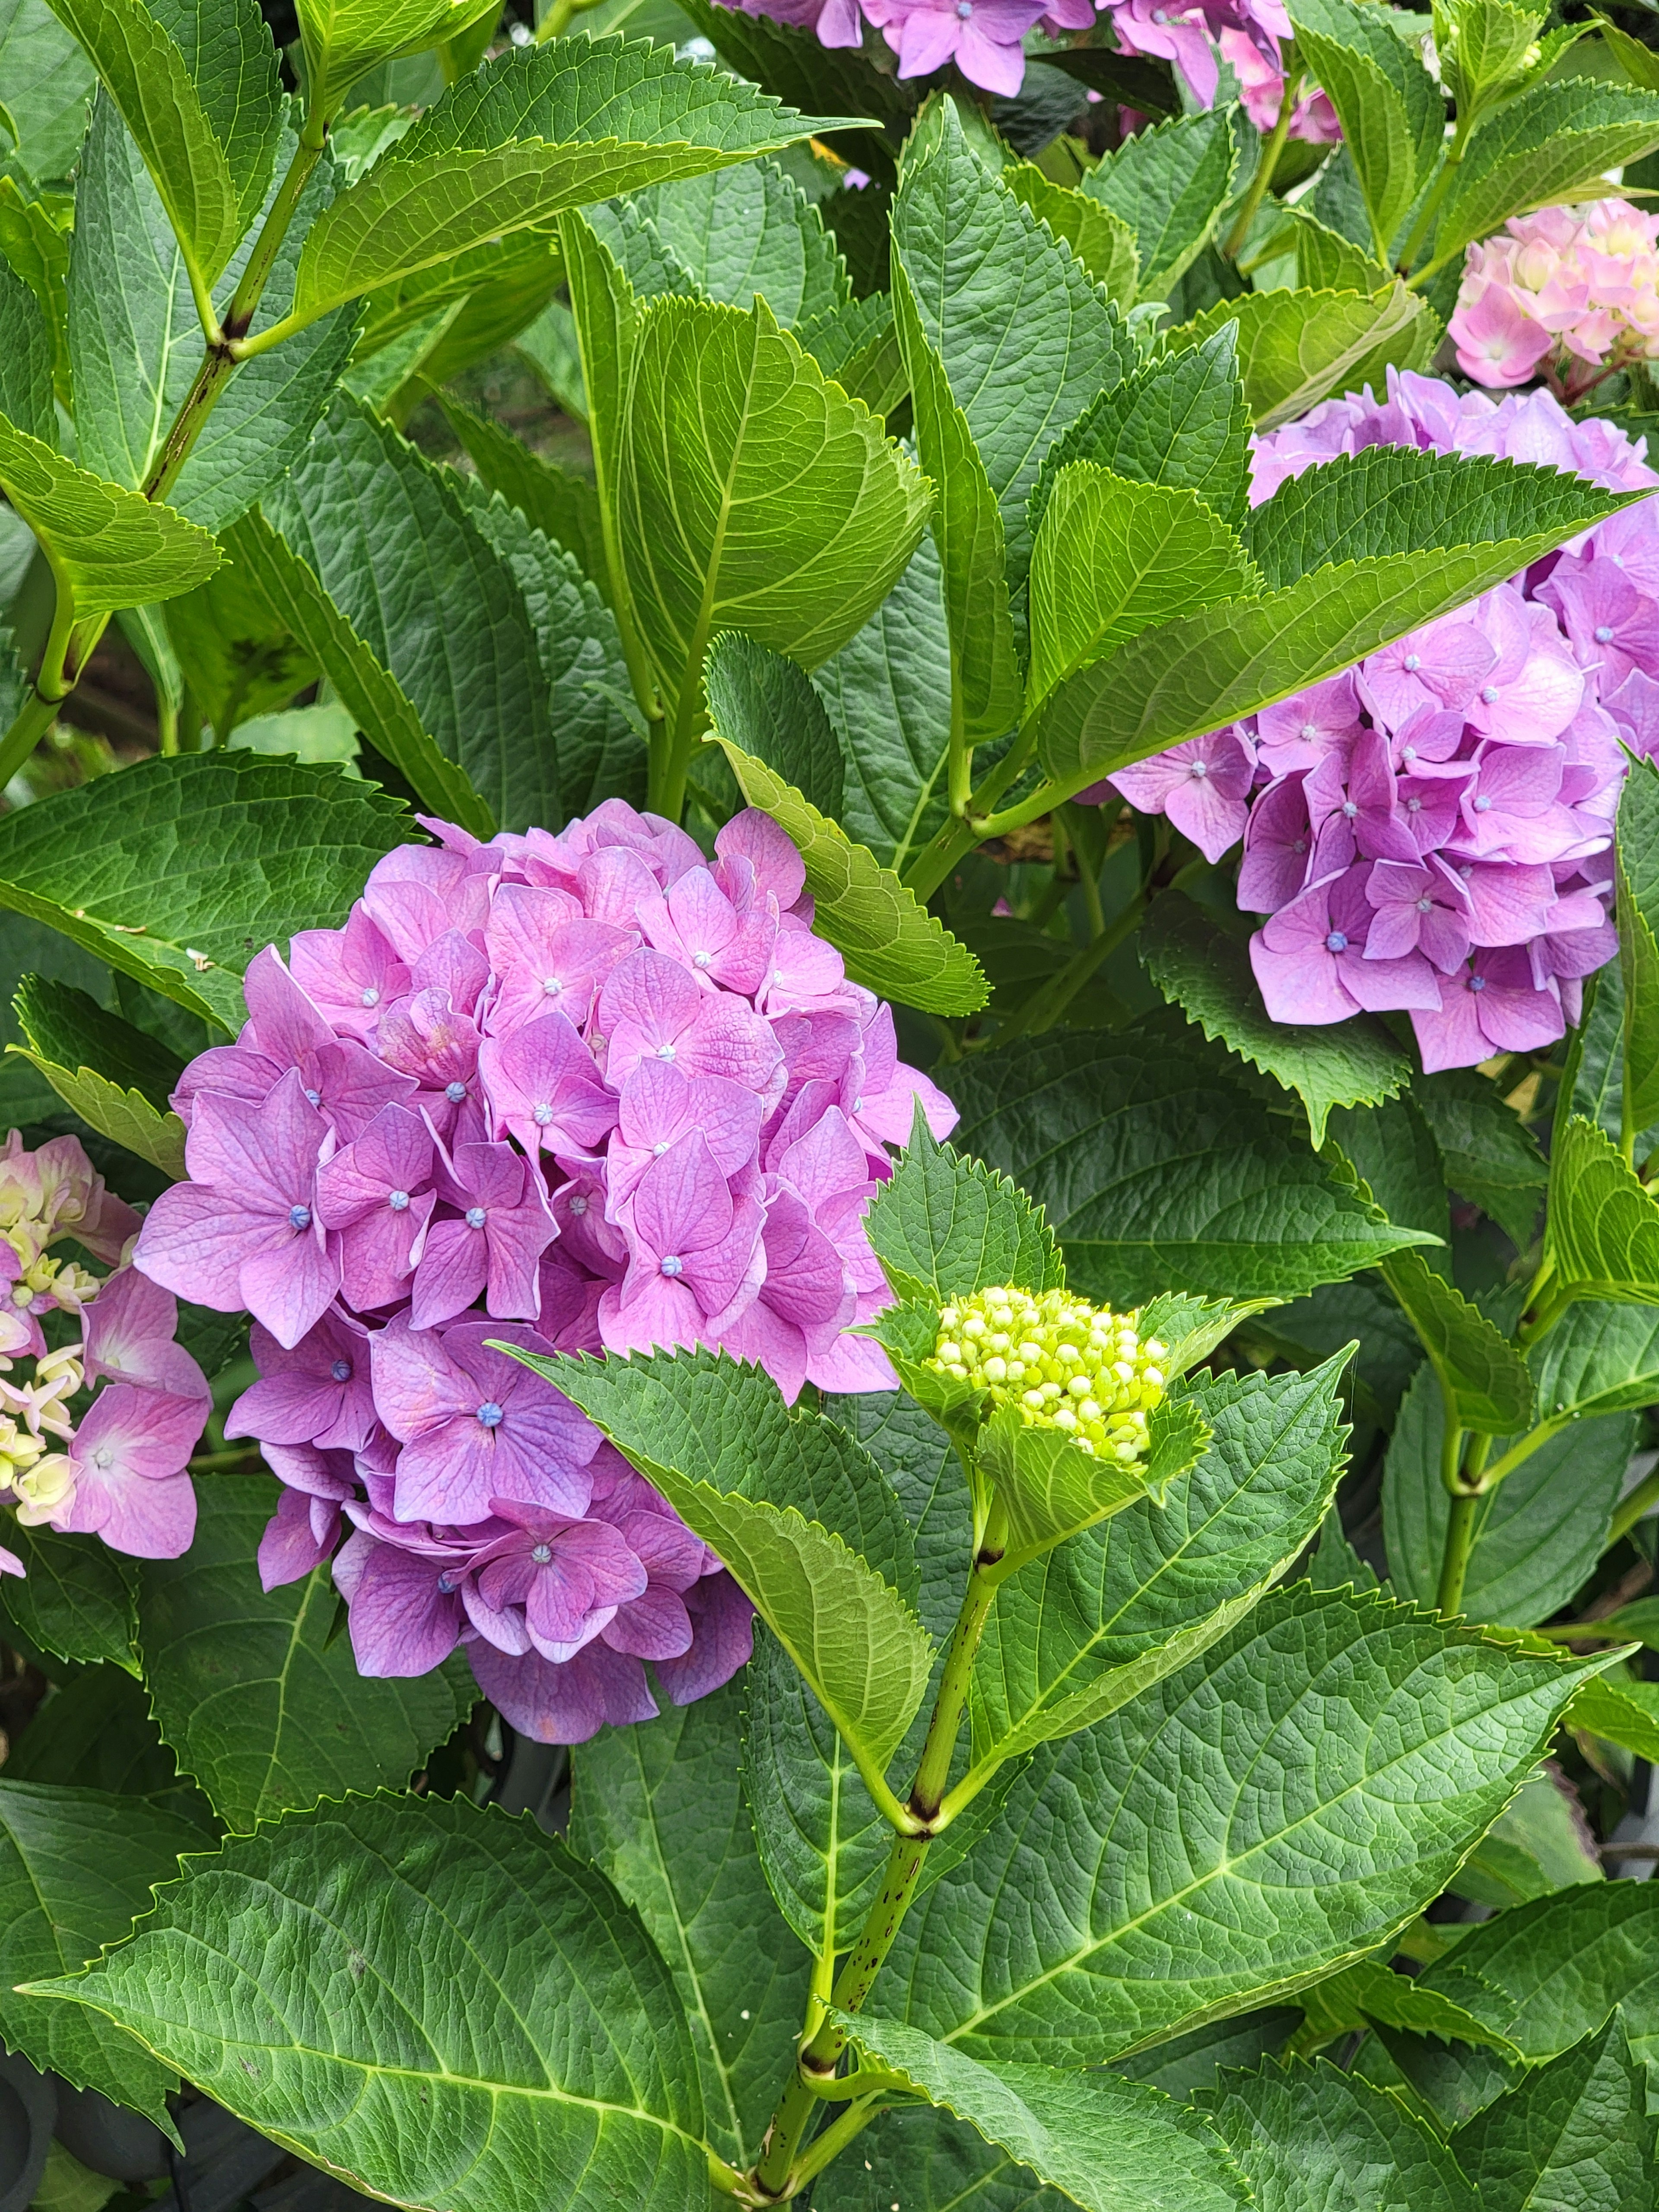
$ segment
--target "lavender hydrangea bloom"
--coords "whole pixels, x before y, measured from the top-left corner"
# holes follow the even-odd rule
[[[1659,504],[1646,501],[1600,523],[1562,552],[1284,704],[1117,774],[1110,784],[1142,810],[1164,812],[1215,861],[1243,832],[1238,902],[1267,919],[1252,940],[1252,963],[1269,1012],[1285,1022],[1335,1023],[1360,1009],[1408,1011],[1428,1068],[1474,1065],[1496,1052],[1547,1047],[1579,1017],[1583,980],[1613,954],[1609,855],[1625,753],[1659,753]],[[1256,441],[1251,497],[1257,505],[1301,470],[1378,443],[1492,456],[1574,471],[1612,489],[1659,487],[1644,447],[1607,422],[1574,422],[1546,391],[1496,400],[1390,368],[1385,402],[1365,393],[1323,403],[1301,422]],[[1194,792],[1194,769],[1244,757],[1255,790]]]
[[[156,1202],[139,1249],[152,1299],[173,1285],[200,1302],[252,1310],[258,1379],[232,1407],[229,1426],[256,1437],[285,1492],[258,1550],[261,1579],[273,1588],[332,1559],[360,1670],[380,1676],[425,1673],[459,1647],[513,1727],[551,1741],[654,1714],[657,1688],[682,1703],[717,1688],[750,1654],[750,1608],[719,1561],[557,1391],[490,1344],[586,1352],[705,1344],[761,1361],[786,1392],[892,1388],[884,1353],[847,1330],[890,1298],[864,1230],[864,1211],[919,1103],[941,1137],[956,1116],[930,1081],[899,1061],[890,1011],[848,980],[838,953],[814,934],[800,854],[769,817],[750,811],[722,828],[711,860],[680,829],[612,800],[562,830],[478,840],[434,822],[436,847],[403,848],[378,865],[343,930],[311,932],[255,963],[248,1025],[236,1042],[193,1062],[174,1100],[187,1122],[190,1179]],[[106,1340],[107,1371],[125,1373],[139,1322],[116,1313]]]

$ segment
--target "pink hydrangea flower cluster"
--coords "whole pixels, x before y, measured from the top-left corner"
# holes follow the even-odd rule
[[[198,1363],[175,1340],[177,1300],[124,1261],[140,1225],[137,1213],[106,1188],[75,1137],[57,1137],[31,1153],[13,1129],[0,1153],[0,1498],[22,1524],[99,1535],[110,1547],[137,1557],[179,1557],[193,1538],[197,1505],[186,1465],[207,1422],[210,1393]],[[81,1337],[49,1350],[42,1318],[58,1310],[81,1322]],[[113,1270],[102,1279],[71,1258],[50,1256],[52,1247],[70,1239]],[[0,1572],[23,1575],[23,1561],[0,1547]],[[16,1375],[21,1358],[33,1362],[27,1381]]]
[[[1109,782],[1138,809],[1164,814],[1214,862],[1243,837],[1237,894],[1242,908],[1269,917],[1251,941],[1253,966],[1269,1013],[1285,1023],[1334,1024],[1362,1009],[1409,1011],[1426,1070],[1474,1065],[1500,1051],[1547,1048],[1579,1016],[1583,979],[1613,957],[1611,834],[1629,749],[1659,753],[1659,507],[1645,501],[1623,510],[1521,575],[1285,703],[1118,773]],[[1638,444],[1605,421],[1575,424],[1547,392],[1493,400],[1391,368],[1386,404],[1364,394],[1328,402],[1255,445],[1251,501],[1259,504],[1286,477],[1333,457],[1379,443],[1492,456],[1573,471],[1613,489],[1659,486]]]
[[[1218,87],[1220,61],[1231,65],[1238,81],[1242,102],[1252,125],[1264,135],[1276,127],[1285,91],[1280,44],[1291,37],[1291,20],[1280,0],[1194,0],[1194,4],[1170,7],[1161,0],[1106,0],[1118,46],[1127,52],[1166,59],[1180,70],[1194,97],[1205,109],[1213,106]],[[1289,126],[1289,136],[1314,143],[1339,142],[1341,129],[1327,94],[1316,88],[1297,99]]]
[[[251,1018],[235,1043],[199,1055],[177,1092],[190,1177],[155,1201],[136,1249],[147,1276],[222,1310],[249,1310],[258,1379],[229,1412],[227,1433],[254,1437],[286,1488],[259,1549],[267,1588],[299,1577],[333,1554],[358,1664],[367,1675],[424,1674],[464,1644],[481,1687],[517,1729],[569,1742],[657,1711],[641,1662],[681,1704],[718,1687],[749,1655],[750,1609],[716,1559],[559,1392],[491,1344],[590,1354],[705,1345],[763,1364],[792,1401],[807,1379],[832,1392],[894,1387],[880,1348],[846,1331],[890,1300],[863,1216],[919,1102],[940,1135],[956,1118],[942,1093],[898,1060],[890,1010],[846,976],[840,954],[816,935],[799,851],[768,816],[746,811],[720,830],[713,865],[679,828],[614,799],[562,830],[476,839],[435,822],[436,847],[404,847],[377,864],[343,929],[307,931],[253,961],[244,983]]]
[[[743,11],[811,29],[825,48],[859,48],[866,23],[880,30],[886,45],[898,56],[897,75],[903,79],[931,75],[952,61],[969,82],[996,94],[1012,98],[1023,83],[1025,64],[1023,40],[1036,27],[1054,37],[1089,27],[1096,20],[1095,0],[733,0]]]
[[[1571,404],[1629,362],[1659,358],[1659,219],[1617,198],[1577,207],[1557,206],[1509,220],[1503,234],[1468,246],[1456,307],[1449,325],[1462,369],[1474,381],[1493,387],[1518,386],[1541,374],[1559,395]]]

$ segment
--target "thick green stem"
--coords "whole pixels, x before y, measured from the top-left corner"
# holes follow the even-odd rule
[[[29,758],[40,738],[48,732],[55,720],[61,702],[43,700],[37,693],[31,692],[0,744],[0,790],[7,785]]]
[[[243,271],[223,319],[222,335],[233,340],[243,338],[248,331],[303,192],[321,157],[326,141],[327,122],[321,112],[307,112],[299,145]]]
[[[1237,219],[1222,251],[1228,258],[1236,259],[1265,198],[1288,137],[1294,108],[1300,94],[1302,80],[1299,73],[1293,78],[1286,76],[1280,111],[1273,131],[1261,149],[1255,175],[1247,192]]]
[[[1609,1531],[1609,1547],[1629,1534],[1632,1529],[1659,1504],[1659,1468],[1656,1468],[1642,1480],[1622,1501],[1613,1516]]]
[[[179,475],[212,410],[239,364],[223,337],[207,349],[191,386],[180,405],[142,489],[143,496],[153,501],[164,501]]]
[[[1442,1613],[1456,1614],[1461,1609],[1464,1583],[1474,1543],[1475,1523],[1480,1500],[1478,1492],[1458,1491],[1451,1494],[1437,1603]]]

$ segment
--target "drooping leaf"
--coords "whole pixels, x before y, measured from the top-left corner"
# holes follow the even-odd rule
[[[1125,222],[1135,234],[1139,265],[1139,296],[1149,301],[1163,298],[1205,246],[1231,191],[1238,159],[1229,110],[1219,108],[1172,118],[1134,134],[1088,173],[1081,189]]]
[[[410,837],[410,819],[399,803],[337,771],[227,752],[151,760],[0,817],[0,905],[46,925],[194,1014],[234,1031],[245,1018],[239,977],[258,949],[302,928],[341,925],[374,862]]]
[[[100,1133],[111,1138],[176,1180],[184,1176],[184,1124],[166,1103],[183,1066],[157,1042],[73,987],[28,975],[14,1001],[26,1044],[6,1048],[29,1059],[68,1105]]]
[[[697,2071],[681,2004],[667,1968],[607,1881],[532,1823],[453,1799],[401,1797],[328,1804],[238,1839],[166,1890],[141,1932],[85,1976],[52,1983],[53,1996],[125,2024],[232,2112],[351,2182],[404,2203],[442,2200],[463,2212],[596,2212],[623,2202],[645,2212],[685,2212],[709,2187]]]
[[[1481,121],[1470,135],[1457,175],[1442,210],[1434,235],[1435,258],[1452,257],[1469,240],[1486,236],[1517,210],[1575,199],[1586,191],[1593,193],[1604,170],[1637,159],[1659,143],[1659,94],[1589,77],[1534,83]]]
[[[935,1139],[918,1113],[909,1144],[873,1200],[866,1218],[871,1245],[898,1295],[949,1298],[996,1286],[1017,1287],[1037,1292],[1064,1285],[1064,1269],[1042,1212],[1012,1182]]]
[[[1454,1880],[1454,1891],[1471,1902],[1499,1910],[1529,1902],[1574,1884],[1601,1881],[1607,1878],[1592,1831],[1572,1785],[1553,1763],[1520,1791]]]
[[[22,1577],[9,1577],[0,1599],[5,1614],[40,1650],[63,1659],[90,1664],[108,1662],[134,1675],[138,1671],[132,1648],[136,1629],[132,1581],[120,1555],[110,1552],[99,1539],[19,1524],[7,1528],[7,1545],[25,1564]]]
[[[1647,2112],[1647,2069],[1632,2057],[1622,2014],[1616,2009],[1606,2025],[1542,2068],[1455,2132],[1451,2148],[1480,2185],[1481,2212],[1540,2212],[1555,2204],[1571,2205],[1575,2212],[1632,2212],[1659,2193],[1659,2163],[1655,2155],[1655,2123]]]
[[[749,803],[774,816],[799,848],[816,906],[816,927],[840,950],[853,980],[907,1003],[940,1013],[971,1013],[985,1003],[988,987],[974,957],[893,874],[793,785],[787,775],[803,755],[839,757],[836,740],[821,702],[799,666],[736,631],[718,637],[708,656],[704,676],[713,731]]]
[[[1040,1037],[942,1071],[963,1114],[953,1139],[1010,1176],[1044,1207],[1076,1288],[1123,1309],[1170,1288],[1228,1297],[1289,1297],[1375,1263],[1390,1250],[1427,1241],[1421,1231],[1375,1225],[1359,1199],[1333,1183],[1321,1163],[1203,1054],[1165,1043],[1075,1030]]]
[[[1441,93],[1417,56],[1388,21],[1352,0],[1299,0],[1291,22],[1310,73],[1326,90],[1343,126],[1343,137],[1368,210],[1378,260],[1389,264],[1390,243],[1434,165],[1444,137],[1444,107]]]
[[[838,2018],[862,2058],[896,2077],[896,2082],[955,2113],[1089,2212],[1216,2212],[1251,2202],[1244,2179],[1203,2119],[1163,2093],[1103,2072],[1089,2075],[1007,2060],[984,2063],[897,2021],[866,2014]]]
[[[163,1737],[231,1828],[241,1832],[283,1811],[355,1790],[402,1786],[428,1752],[450,1735],[477,1696],[460,1657],[423,1678],[360,1679],[347,1638],[330,1640],[336,1600],[325,1566],[295,1583],[264,1593],[254,1561],[258,1539],[280,1492],[264,1475],[196,1476],[199,1516],[194,1542],[182,1559],[143,1562],[138,1571],[137,1640],[143,1675]]]
[[[1224,2072],[1213,2089],[1200,2092],[1198,2106],[1230,2146],[1262,2212],[1482,2212],[1482,2198],[1449,2148],[1395,2094],[1322,2061],[1282,2066],[1269,2062],[1253,2073]]]
[[[732,1753],[744,1691],[738,1681],[685,1707],[670,1707],[654,1722],[603,1731],[575,1754],[570,1832],[573,1849],[600,1868],[641,1916],[679,1990],[696,2052],[710,2141],[724,2157],[742,2168],[756,2157],[775,2091],[776,2048],[799,2030],[805,2002],[810,1961],[793,1947],[771,1902]]]
[[[222,1832],[210,1805],[195,1786],[179,1776],[173,1758],[160,1741],[143,1687],[133,1676],[111,1664],[80,1668],[71,1679],[55,1687],[44,1708],[46,1726],[28,1729],[9,1749],[6,1778],[135,1797],[194,1826],[200,1839],[198,1848],[216,1847]]]
[[[1395,1095],[1410,1078],[1410,1059],[1379,1021],[1365,1015],[1326,1029],[1275,1023],[1268,1018],[1250,968],[1248,947],[1237,933],[1223,927],[1210,911],[1176,890],[1154,899],[1139,935],[1139,954],[1154,982],[1206,1035],[1299,1096],[1307,1111],[1311,1144],[1316,1148],[1324,1143],[1327,1118],[1334,1107],[1376,1103]]]
[[[1604,1133],[1575,1114],[1557,1137],[1553,1152],[1545,1252],[1553,1268],[1553,1295],[1659,1305],[1659,1206]]]
[[[1438,325],[1422,297],[1396,282],[1366,293],[1274,289],[1219,301],[1170,336],[1172,343],[1202,343],[1230,322],[1237,327],[1239,369],[1252,422],[1258,432],[1266,432],[1297,419],[1324,397],[1372,385],[1382,386],[1387,367],[1426,369],[1438,337]]]
[[[903,1922],[873,2002],[983,2059],[1097,2063],[1209,2016],[1288,1992],[1380,1943],[1437,1893],[1526,1774],[1579,1675],[1578,1668],[1499,1646],[1384,1600],[1298,1588],[1271,1596],[1206,1653],[1092,1728],[1038,1752],[958,1879],[942,1881]],[[989,1891],[1019,1900],[1019,1910],[988,1924],[981,1900]]]
[[[1432,1232],[1449,1246],[1450,1236],[1450,1202],[1445,1188],[1443,1166],[1431,1133],[1409,1093],[1374,1105],[1335,1108],[1328,1119],[1325,1158],[1340,1157],[1367,1187],[1370,1195],[1391,1221]],[[1448,1250],[1425,1248],[1423,1257],[1441,1273],[1449,1273]]]
[[[106,2020],[15,1993],[15,1984],[75,1971],[126,1934],[133,1919],[149,1910],[151,1885],[176,1876],[179,1854],[203,1849],[205,1839],[187,1820],[137,1798],[9,1778],[0,1781],[0,2037],[37,2067],[140,2111],[171,2132],[164,2099],[176,2085],[176,2070]]]

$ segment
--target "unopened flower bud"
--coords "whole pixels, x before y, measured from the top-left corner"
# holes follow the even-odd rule
[[[956,1300],[942,1311],[935,1351],[927,1364],[941,1374],[968,1380],[986,1391],[994,1405],[1017,1405],[1026,1424],[1057,1428],[1081,1449],[1127,1465],[1144,1458],[1148,1446],[1146,1416],[1164,1395],[1166,1347],[1155,1340],[1141,1343],[1132,1316],[1117,1316],[1059,1290],[1039,1294],[1000,1286]]]

